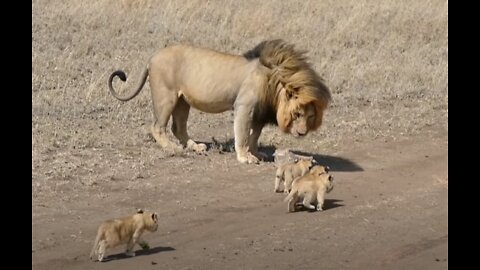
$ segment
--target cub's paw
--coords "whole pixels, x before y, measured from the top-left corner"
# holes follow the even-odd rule
[[[134,257],[135,256],[135,252],[131,251],[127,251],[126,253],[125,251],[125,255],[129,257]]]

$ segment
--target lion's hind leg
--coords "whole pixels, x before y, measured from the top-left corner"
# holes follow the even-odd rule
[[[206,152],[207,148],[206,144],[196,143],[189,137],[187,130],[187,123],[189,114],[190,106],[184,99],[183,97],[179,97],[177,103],[173,111],[172,116],[173,120],[172,127],[172,131],[175,136],[180,142],[183,146],[190,150],[192,150],[198,153],[202,153]]]
[[[167,126],[169,119],[173,112],[178,100],[178,97],[176,91],[171,90],[164,86],[162,82],[158,80],[151,80],[150,82],[152,95],[154,114],[154,122],[152,123],[151,130],[152,135],[158,144],[163,148],[174,150],[181,148],[179,145],[173,142],[168,138],[167,133]]]

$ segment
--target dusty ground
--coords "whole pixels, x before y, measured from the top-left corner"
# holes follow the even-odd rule
[[[268,163],[257,166],[237,165],[233,152],[224,155],[213,153],[206,157],[188,156],[159,160],[147,168],[149,175],[132,178],[128,169],[115,171],[108,181],[92,185],[84,192],[76,192],[65,186],[59,186],[57,191],[61,196],[42,199],[32,205],[33,218],[32,247],[33,269],[132,269],[137,266],[146,269],[387,269],[448,269],[448,177],[447,143],[442,136],[434,137],[420,137],[392,142],[377,141],[334,152],[325,151],[319,160],[331,166],[336,180],[334,190],[328,194],[324,212],[309,212],[287,213],[282,194],[273,193],[274,166]],[[159,232],[145,235],[152,248],[149,252],[138,252],[139,257],[124,259],[118,254],[123,251],[120,247],[111,252],[113,260],[105,263],[91,263],[88,258],[96,227],[103,219],[130,214],[136,207],[145,207],[160,212]],[[138,150],[124,150],[126,155],[135,158],[141,155]],[[98,150],[95,155],[109,155],[108,151]],[[64,195],[72,198],[63,199]]]
[[[137,0],[80,2],[49,0],[34,0],[32,4],[32,269],[399,269],[448,269],[448,10],[446,1],[315,1],[252,1],[157,1]],[[124,104],[114,100],[107,91],[107,76],[117,68],[125,69],[130,79],[123,92],[133,88],[148,57],[157,49],[170,44],[187,43],[235,53],[245,52],[262,39],[281,37],[308,51],[313,64],[332,90],[333,102],[319,131],[299,140],[268,126],[259,140],[267,153],[286,147],[314,155],[319,162],[331,166],[336,188],[328,194],[324,212],[287,213],[283,194],[273,193],[275,166],[270,162],[254,165],[237,164],[234,152],[221,152],[215,144],[205,157],[186,152],[173,154],[158,148],[148,133],[151,116],[150,90],[148,85],[137,98]],[[110,251],[110,262],[94,263],[88,260],[97,227],[105,219],[129,215],[139,207],[159,212],[160,218],[159,231],[144,236],[152,248],[148,251],[138,251],[135,258],[123,258],[121,247]],[[194,139],[211,143],[213,137],[229,146],[233,135],[231,112],[212,116],[192,110],[188,129]]]

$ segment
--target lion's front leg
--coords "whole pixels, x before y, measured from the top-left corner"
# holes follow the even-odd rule
[[[250,152],[260,160],[264,160],[263,161],[267,160],[268,156],[264,153],[258,151],[258,140],[261,134],[264,125],[257,123],[252,123],[251,132],[249,136],[249,148]]]
[[[249,141],[250,131],[252,124],[253,112],[253,108],[249,108],[246,106],[237,106],[235,109],[234,127],[235,139],[235,149],[237,156],[237,160],[242,163],[249,163],[247,164],[255,163],[259,163],[259,159],[254,155],[250,152],[249,145]]]

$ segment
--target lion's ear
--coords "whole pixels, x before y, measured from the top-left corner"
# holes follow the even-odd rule
[[[293,89],[289,88],[286,88],[286,95],[287,99],[291,99],[294,95],[294,93]]]
[[[294,97],[295,95],[298,91],[299,90],[292,87],[292,86],[287,84],[285,87],[286,94],[287,100],[288,100]]]
[[[287,99],[290,99],[294,97],[297,97],[300,89],[299,87],[295,87],[290,84],[286,84],[285,83],[284,88],[286,92]]]

